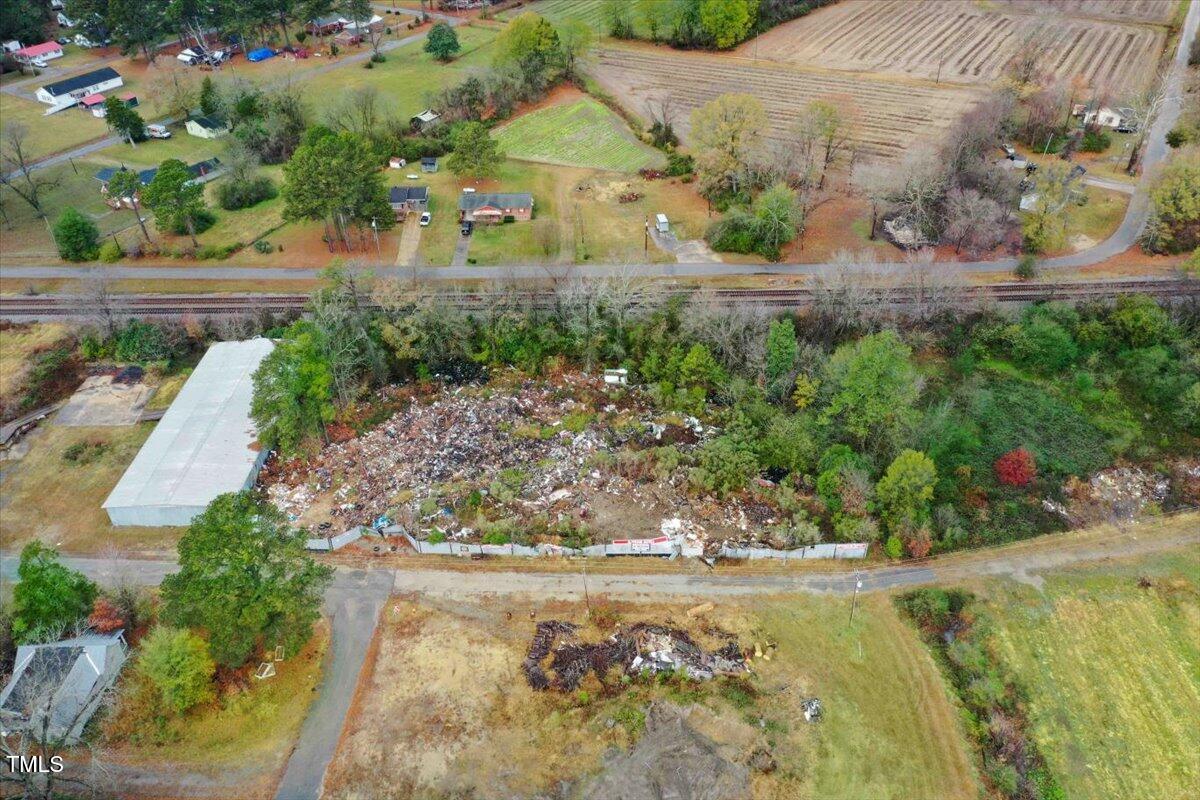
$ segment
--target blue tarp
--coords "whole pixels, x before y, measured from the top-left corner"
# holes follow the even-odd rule
[[[264,60],[274,56],[276,54],[271,48],[262,48],[256,49],[247,53],[247,60],[251,62],[256,62]]]

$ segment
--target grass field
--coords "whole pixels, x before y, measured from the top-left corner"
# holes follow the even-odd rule
[[[422,231],[419,254],[421,264],[449,265],[459,233],[457,203],[462,186],[471,185],[484,192],[532,192],[535,202],[535,216],[532,222],[477,228],[468,254],[478,265],[538,262],[577,262],[669,261],[673,258],[652,246],[644,251],[645,224],[656,213],[667,212],[680,239],[701,237],[709,221],[705,202],[687,185],[675,179],[648,181],[634,175],[574,167],[556,166],[507,159],[495,179],[484,181],[461,181],[446,170],[422,176],[419,182],[430,185],[432,224]],[[620,194],[633,191],[643,196],[635,202],[620,203]],[[389,182],[395,185],[409,183],[399,174]]]
[[[4,463],[3,490],[0,494],[0,536],[6,547],[15,549],[28,540],[37,538],[51,545],[75,553],[127,552],[165,549],[173,546],[180,531],[174,528],[113,528],[101,506],[154,427],[153,422],[123,427],[76,428],[44,423],[28,436],[29,452],[20,461]],[[66,462],[63,455],[68,447],[79,442],[101,443],[106,446],[96,460],[86,464]]]
[[[1200,782],[1200,645],[1200,553],[1192,551],[1137,562],[1063,572],[1048,576],[1042,593],[1025,586],[1004,584],[987,593],[989,611],[995,620],[1003,657],[1028,692],[1033,734],[1069,797],[1168,800],[1192,795]],[[1151,588],[1137,586],[1140,575],[1150,577]]]
[[[507,155],[512,158],[562,165],[589,167],[620,172],[635,172],[641,168],[662,166],[665,162],[663,154],[638,140],[618,116],[593,98],[582,98],[573,102],[545,107],[521,116],[495,130],[494,135]]]
[[[755,642],[778,644],[770,660],[755,659],[750,692],[730,692],[718,682],[685,686],[637,684],[605,694],[587,680],[580,695],[531,691],[519,668],[533,628],[528,616],[582,622],[584,639],[597,642],[607,629],[588,622],[582,602],[504,600],[504,604],[397,599],[387,605],[380,631],[377,658],[366,669],[355,709],[325,783],[325,797],[422,796],[529,796],[547,792],[562,780],[583,779],[601,768],[607,748],[626,749],[639,734],[626,726],[653,702],[672,702],[692,708],[689,720],[714,741],[723,756],[744,760],[755,747],[766,747],[779,765],[773,773],[752,775],[750,790],[753,798],[855,800],[977,798],[979,790],[954,710],[937,668],[914,633],[882,597],[861,598],[853,627],[846,628],[847,600],[800,596],[745,603],[725,602],[698,619],[687,619],[686,605],[613,603],[592,595],[592,605],[623,625],[645,619],[685,627],[707,646],[709,624],[733,633],[752,651]],[[804,723],[800,701],[815,694],[823,700],[827,714],[819,726]],[[386,766],[402,762],[410,766],[400,774]],[[421,668],[436,658],[437,670]]]
[[[28,371],[32,365],[31,358],[34,354],[51,348],[68,337],[69,331],[66,325],[55,323],[36,323],[28,326],[21,326],[0,330],[0,398],[7,398],[21,387]]]

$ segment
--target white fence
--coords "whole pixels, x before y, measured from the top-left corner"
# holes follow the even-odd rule
[[[362,537],[364,529],[359,525],[335,536],[319,538],[308,538],[305,545],[307,550],[324,551],[329,551],[338,549]]]
[[[545,544],[527,546],[513,543],[505,544],[478,544],[446,541],[435,543],[418,540],[406,531],[391,529],[387,533],[400,533],[418,554],[467,556],[474,555],[503,555],[529,557],[570,555],[574,556],[599,557],[620,556],[697,557],[703,554],[702,547],[687,542],[682,536],[676,537],[662,536],[651,539],[618,540],[611,543],[574,548]],[[810,559],[861,559],[866,557],[868,544],[862,543],[821,544],[790,550],[777,550],[766,548],[731,548],[724,545],[718,554],[722,557],[736,559],[772,558],[789,560]]]

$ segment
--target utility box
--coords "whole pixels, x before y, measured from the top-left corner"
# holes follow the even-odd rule
[[[656,223],[655,227],[658,232],[665,233],[669,232],[669,221],[666,215],[659,212],[656,216]]]
[[[604,372],[604,380],[607,385],[617,385],[624,386],[628,384],[628,370],[623,368],[616,369],[606,369]]]

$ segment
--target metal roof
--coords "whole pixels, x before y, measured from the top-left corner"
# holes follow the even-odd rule
[[[269,339],[257,339],[240,342],[220,342],[211,346],[103,505],[104,509],[115,509],[162,508],[201,509],[219,494],[241,490],[252,480],[261,461],[255,427],[249,415],[253,391],[252,374],[275,345]]]
[[[52,96],[57,96],[86,88],[121,77],[112,67],[105,67],[100,69],[43,86],[43,90]]]

